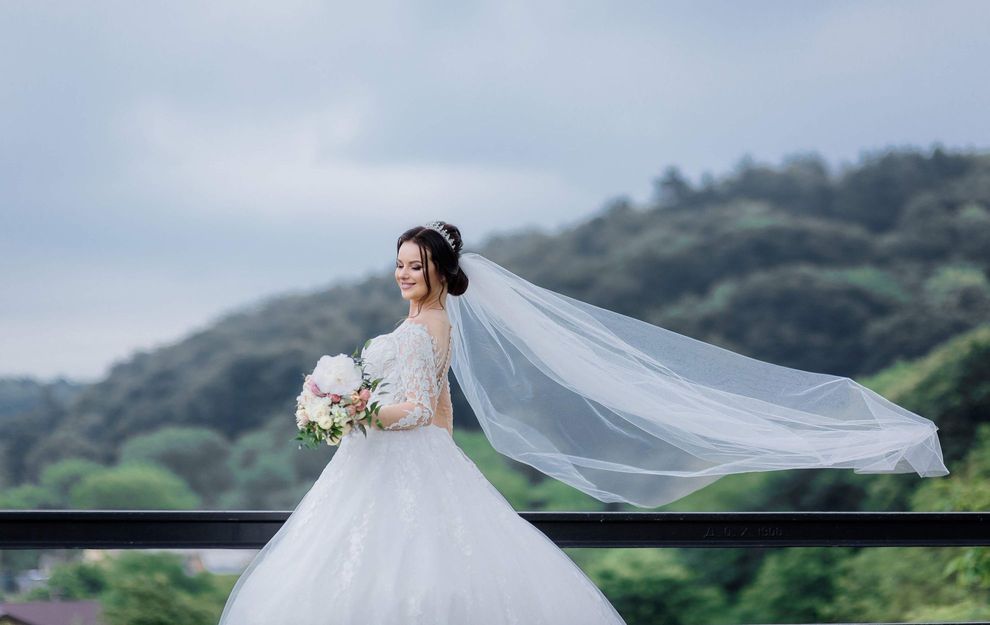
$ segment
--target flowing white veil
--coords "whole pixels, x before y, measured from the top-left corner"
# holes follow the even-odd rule
[[[624,501],[641,507],[655,507],[680,498],[727,474],[803,468],[852,468],[857,473],[902,473],[914,471],[923,477],[947,475],[934,423],[891,402],[849,378],[804,371],[760,361],[534,285],[477,253],[465,252],[459,262],[470,283],[464,295],[447,297],[448,312],[453,328],[452,369],[488,440],[498,452],[531,466],[604,502]]]

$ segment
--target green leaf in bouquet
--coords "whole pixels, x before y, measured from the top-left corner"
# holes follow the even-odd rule
[[[318,442],[314,442],[309,432],[300,431],[293,440],[299,441],[308,448],[312,449],[318,446]],[[302,449],[301,445],[296,448],[298,449]]]

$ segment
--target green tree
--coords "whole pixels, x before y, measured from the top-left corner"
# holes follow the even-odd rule
[[[146,578],[128,579],[116,581],[104,601],[104,614],[108,625],[173,625],[180,623],[187,625],[215,625],[217,616],[211,606],[198,599],[175,593],[158,575]]]
[[[723,310],[698,320],[695,324],[704,335],[718,335],[717,344],[733,346],[752,357],[786,366],[841,375],[856,374],[857,370],[846,370],[847,364],[856,363],[866,355],[858,334],[871,320],[893,308],[893,303],[888,295],[865,288],[846,276],[806,265],[797,265],[755,273],[742,280],[725,301]],[[754,346],[749,351],[742,346]]]
[[[957,554],[955,548],[907,547],[864,548],[845,561],[835,574],[833,604],[823,615],[826,621],[843,622],[878,622],[907,621],[912,612],[924,606],[949,606],[967,599],[970,593],[965,589],[947,580],[944,569]]]
[[[108,625],[195,625],[216,623],[237,576],[219,576],[206,572],[188,573],[181,555],[169,552],[126,551],[106,558],[98,562],[73,561],[55,566],[45,587],[32,590],[20,599],[30,600],[79,599],[94,599],[100,602]]]
[[[106,566],[99,563],[75,561],[62,564],[54,568],[46,582],[45,586],[34,589],[28,593],[28,600],[69,600],[98,599],[108,587],[108,582],[109,573]]]
[[[913,494],[912,503],[916,510],[955,511],[981,512],[990,510],[990,423],[982,423],[977,429],[973,446],[964,460],[953,467],[953,473],[944,478],[928,482]],[[970,547],[951,560],[945,572],[955,575],[956,581],[973,595],[983,597],[985,606],[990,606],[990,547]]]
[[[80,509],[195,509],[199,507],[199,498],[180,477],[165,469],[155,465],[136,463],[121,465],[88,475],[72,488],[70,495],[72,507]]]
[[[939,436],[947,467],[963,458],[973,442],[976,427],[981,423],[990,421],[990,324],[984,324],[945,342],[916,362],[899,362],[863,382],[879,393],[905,408],[934,420],[939,428]]]
[[[31,484],[26,484],[0,491],[0,509],[53,509],[58,507],[59,501],[57,495],[47,488]]]
[[[243,434],[234,444],[228,459],[228,465],[235,481],[235,489],[226,494],[220,501],[222,508],[278,509],[291,507],[298,503],[297,492],[291,488],[296,479],[294,462],[300,453],[320,453],[312,450],[300,450],[275,423],[270,422],[266,427]]]
[[[584,570],[603,592],[629,625],[650,625],[661,623],[668,625],[725,623],[725,596],[719,587],[704,583],[670,551],[655,549],[612,549],[589,562]]]
[[[82,458],[69,458],[46,466],[42,471],[40,479],[40,484],[55,494],[61,506],[67,507],[72,488],[88,476],[104,470],[105,467],[94,461]]]
[[[202,625],[215,624],[219,616],[222,601],[212,575],[206,572],[191,576],[185,572],[180,555],[165,552],[155,553],[128,552],[116,557],[110,564],[108,587],[102,599],[105,617],[109,625]]]
[[[741,591],[734,609],[736,622],[783,622],[802,623],[825,622],[830,620],[830,605],[837,595],[834,581],[838,568],[850,555],[850,549],[838,547],[792,548],[773,551],[765,558],[754,581]]]
[[[907,203],[912,197],[939,187],[949,180],[962,176],[974,166],[975,161],[964,156],[948,154],[937,148],[930,156],[914,152],[885,151],[869,156],[860,167],[845,172],[838,182],[832,212],[835,216],[857,221],[876,232],[884,231],[896,225]]]
[[[170,426],[162,428],[153,432],[128,439],[120,450],[120,463],[140,461],[159,464],[182,478],[201,496],[209,502],[233,485],[234,479],[227,462],[230,444],[218,433],[210,428]]]

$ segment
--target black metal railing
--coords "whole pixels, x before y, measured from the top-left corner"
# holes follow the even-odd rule
[[[990,546],[990,512],[726,512],[722,513],[654,512],[522,512],[518,513],[562,547],[728,547],[887,546]],[[215,548],[254,549],[265,545],[289,518],[290,511],[218,511],[18,510],[0,512],[0,549],[87,548]],[[931,625],[990,625],[988,621],[946,622]],[[856,625],[907,625],[900,623],[865,623]]]
[[[821,546],[990,546],[990,512],[660,512],[522,512],[518,513],[561,547],[774,547]],[[292,512],[283,511],[39,510],[0,510],[0,549],[51,548],[260,548],[272,538]]]

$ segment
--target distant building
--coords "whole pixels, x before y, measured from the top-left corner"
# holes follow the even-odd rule
[[[101,608],[99,602],[86,600],[84,601],[43,601],[8,603],[0,603],[0,625],[104,625],[101,616]]]

